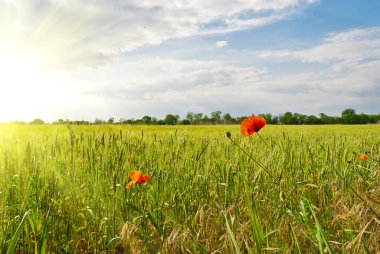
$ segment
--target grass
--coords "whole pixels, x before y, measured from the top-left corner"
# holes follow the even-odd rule
[[[380,248],[380,125],[350,126],[267,126],[260,131],[261,140],[256,135],[250,138],[241,137],[238,126],[50,126],[0,125],[0,253],[24,252],[47,253],[320,253],[376,253]],[[126,190],[123,186],[129,182],[129,172],[137,168],[152,178],[149,183]],[[366,161],[358,161],[357,156],[365,152],[369,153]],[[230,131],[232,142],[224,134]]]

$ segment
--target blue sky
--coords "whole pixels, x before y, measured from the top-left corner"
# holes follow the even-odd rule
[[[62,118],[76,120],[93,120],[97,118],[140,118],[146,115],[162,118],[169,113],[184,116],[189,112],[209,114],[217,110],[237,116],[264,113],[280,114],[287,111],[317,115],[322,112],[331,115],[339,115],[346,108],[354,108],[359,113],[380,114],[380,20],[378,16],[380,1],[330,0],[256,0],[252,1],[226,0],[193,1],[189,0],[167,1],[163,0],[151,1],[132,0],[118,1],[96,0],[92,1],[56,0],[0,0],[0,68],[3,73],[0,77],[0,121],[21,120],[29,121],[36,118],[52,121]]]

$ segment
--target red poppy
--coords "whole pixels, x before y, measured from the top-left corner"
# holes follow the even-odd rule
[[[251,116],[251,117],[244,119],[241,124],[241,131],[242,135],[246,136],[250,136],[257,132],[261,129],[266,125],[266,121],[263,117],[259,116]]]
[[[126,188],[129,189],[135,184],[142,184],[149,181],[150,180],[150,176],[148,175],[143,175],[142,176],[141,171],[135,170],[133,170],[130,174],[131,181],[126,185]]]
[[[367,154],[363,154],[359,156],[358,155],[358,160],[363,161],[365,161],[367,158]]]

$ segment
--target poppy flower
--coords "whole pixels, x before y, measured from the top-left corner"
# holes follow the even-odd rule
[[[130,174],[131,181],[126,185],[126,188],[129,189],[135,184],[142,184],[149,181],[150,180],[150,176],[148,175],[143,175],[142,176],[141,171],[135,170],[133,170]]]
[[[263,117],[259,116],[252,116],[248,118],[247,118],[242,121],[241,126],[240,125],[242,135],[246,136],[250,136],[257,132],[261,129],[266,125],[266,121]]]
[[[358,160],[363,161],[365,161],[367,158],[367,154],[363,154],[359,156],[358,155]]]

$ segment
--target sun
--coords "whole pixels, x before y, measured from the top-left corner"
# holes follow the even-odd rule
[[[44,96],[44,91],[51,81],[51,78],[49,74],[41,69],[43,62],[38,56],[16,51],[6,50],[0,47],[0,122],[12,120],[18,120],[33,114],[32,109],[41,102]]]

